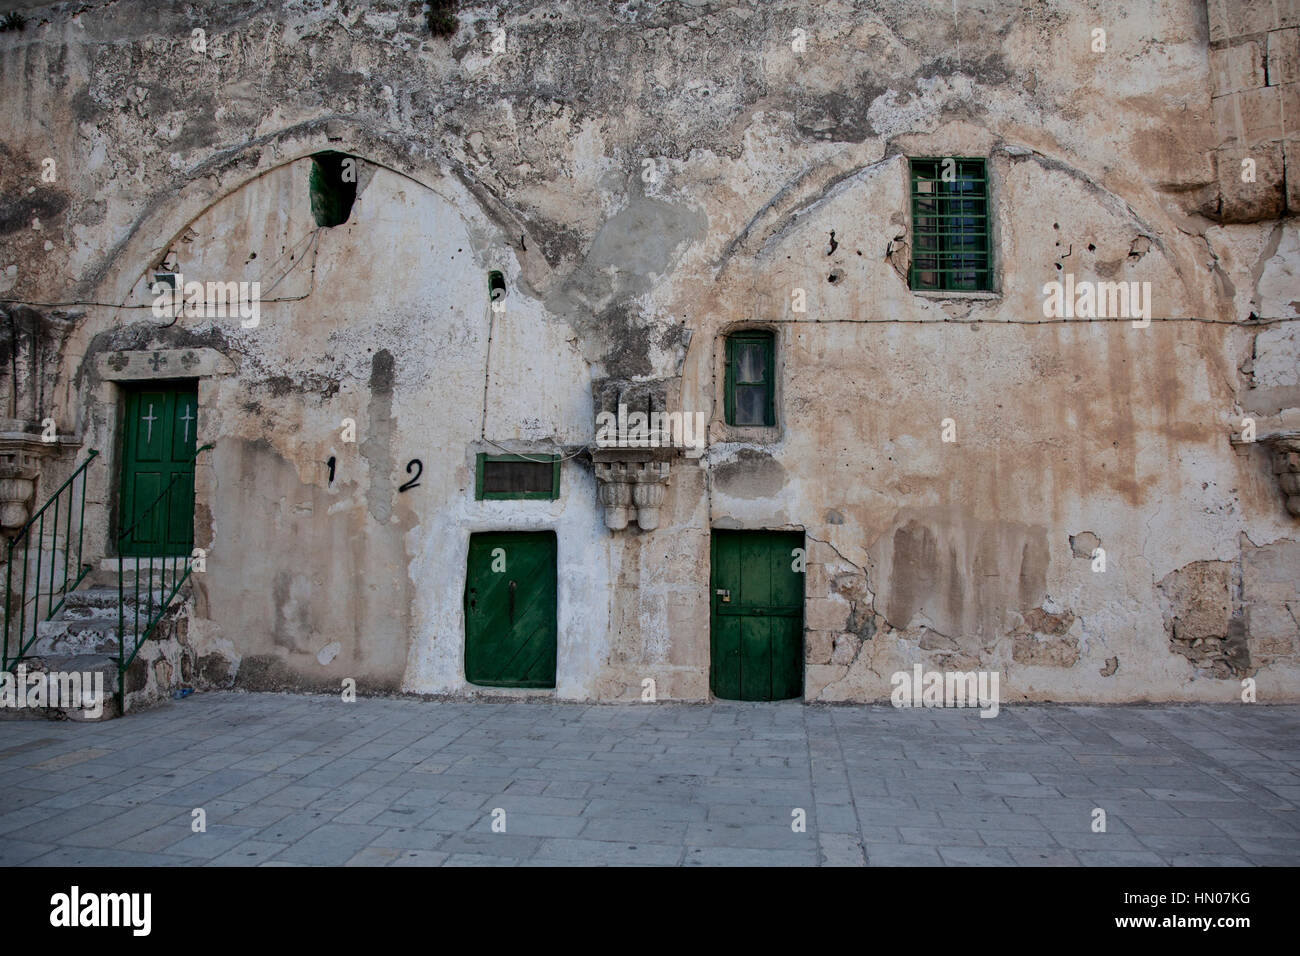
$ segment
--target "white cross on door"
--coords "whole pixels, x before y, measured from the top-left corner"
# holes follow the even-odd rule
[[[183,442],[188,442],[188,431],[189,423],[194,420],[194,416],[192,414],[188,404],[185,408],[185,415],[179,419],[185,423],[183,431]]]
[[[151,442],[152,423],[158,419],[153,414],[153,406],[151,402],[148,407],[148,413],[146,416],[142,416],[142,420],[147,423],[147,429],[146,444],[152,443]]]

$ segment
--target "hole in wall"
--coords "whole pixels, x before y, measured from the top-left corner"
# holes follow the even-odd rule
[[[332,227],[347,223],[356,195],[356,158],[336,151],[323,151],[312,156],[313,165],[310,178],[310,192],[312,215],[319,227]]]

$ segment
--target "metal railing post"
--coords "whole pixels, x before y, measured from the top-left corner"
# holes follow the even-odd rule
[[[81,563],[87,474],[89,466],[100,453],[92,448],[87,457],[46,501],[8,541],[6,552],[4,650],[0,660],[0,669],[8,670],[20,662],[39,635],[39,623],[53,617],[66,601],[67,595],[79,585],[90,569]],[[79,476],[82,483],[82,501],[77,533],[79,543],[76,579],[68,577],[73,525],[73,507],[76,495],[75,483]],[[52,510],[53,521],[48,588],[42,591],[44,533],[47,512]],[[57,552],[63,495],[67,493],[68,513],[64,530],[64,575],[57,584]],[[20,543],[23,557],[22,581],[19,593],[14,590],[15,577],[13,565]],[[36,588],[29,592],[28,586],[32,576],[30,550],[33,536],[36,536],[37,558],[34,576]],[[16,646],[11,650],[13,639],[13,613],[15,602],[19,608]],[[32,629],[29,637],[27,629],[29,603]],[[41,601],[44,593],[46,603],[42,612]]]
[[[169,554],[154,555],[152,551],[158,546],[167,549],[170,543],[171,505],[177,484],[192,476],[192,472],[179,472],[174,475],[163,490],[136,518],[135,522],[120,534],[118,540],[119,573],[118,676],[119,715],[125,715],[125,672],[156,625],[160,622],[170,603],[190,574],[190,562],[184,561],[184,574],[179,574],[174,570],[170,586],[166,579]],[[125,548],[136,530],[141,527],[152,529],[154,541],[145,545],[148,550],[149,573],[144,626],[140,624],[141,554],[135,554],[135,579],[133,587],[133,625],[130,654],[126,649],[124,569],[123,562]],[[154,557],[160,557],[159,567],[161,599],[154,601]],[[193,538],[193,503],[191,499],[188,540]],[[204,451],[211,449],[213,445],[204,445],[195,451],[191,463]],[[173,570],[177,567],[176,554],[171,556]],[[142,550],[138,543],[132,550]],[[161,515],[158,511],[159,507],[166,509]]]

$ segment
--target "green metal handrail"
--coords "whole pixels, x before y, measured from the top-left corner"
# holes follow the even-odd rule
[[[191,471],[175,473],[164,489],[138,516],[134,523],[119,534],[117,544],[118,566],[118,714],[125,715],[125,672],[137,655],[142,645],[162,618],[171,601],[191,574],[193,554],[193,489],[189,490],[191,498],[183,555],[148,555],[148,582],[144,629],[140,628],[140,615],[141,555],[134,555],[135,567],[133,605],[133,640],[129,655],[127,651],[125,616],[126,593],[124,579],[126,557],[124,550],[133,533],[147,522],[156,523],[160,504],[164,520],[162,538],[164,545],[171,539],[170,530],[173,494],[183,478],[194,478]],[[154,557],[160,557],[159,581],[164,594],[160,601],[154,603]],[[214,447],[210,444],[199,447],[189,461],[195,462],[199,454]],[[171,585],[168,591],[167,574],[170,561]]]
[[[52,617],[64,604],[69,593],[74,590],[92,569],[91,565],[82,563],[82,553],[87,469],[100,453],[91,448],[87,458],[8,542],[5,585],[3,653],[0,657],[0,671],[7,671],[21,660],[37,638],[39,623]],[[21,592],[18,598],[17,652],[10,656],[11,625],[14,600],[13,581],[14,557],[21,541],[23,570]],[[53,508],[53,526],[50,542],[50,568],[46,610],[42,616],[40,609],[46,514]],[[64,556],[62,582],[55,587],[60,508],[59,500],[67,490],[67,520],[64,532]],[[81,480],[80,508],[75,527],[78,548],[75,580],[69,581],[69,562],[74,525],[73,507],[77,497],[74,483],[79,476]],[[37,557],[34,592],[29,597],[28,590],[30,564],[29,556],[33,526],[37,529]],[[27,635],[27,606],[32,605],[30,638]]]

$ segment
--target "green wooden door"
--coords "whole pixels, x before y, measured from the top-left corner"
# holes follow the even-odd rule
[[[195,451],[197,399],[195,386],[154,388],[127,392],[123,428],[121,502],[119,534],[130,532],[122,544],[122,554],[134,556],[167,556],[188,555],[192,550],[194,502],[193,479],[193,458]]]
[[[803,687],[803,617],[804,575],[801,570],[804,541],[802,533],[751,531],[714,531],[712,540],[711,689],[716,697],[735,700],[768,701],[801,697]]]
[[[493,533],[472,534],[469,545],[465,600],[466,639],[465,648],[465,671],[468,682],[486,686],[532,688],[553,688],[555,684],[557,647],[556,560],[556,535],[552,532],[530,533]]]

